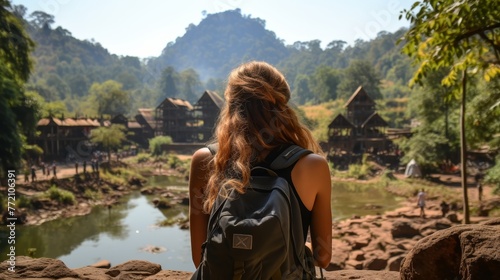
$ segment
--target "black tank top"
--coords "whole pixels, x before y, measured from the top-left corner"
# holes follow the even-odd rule
[[[291,173],[293,169],[296,164],[296,162],[287,168],[279,170],[274,170],[277,174],[287,180],[287,181],[292,188],[292,190],[297,199],[299,203],[302,221],[302,227],[304,235],[304,238],[306,238],[311,222],[311,211],[308,210],[302,201],[299,195],[296,190],[291,177]],[[269,167],[272,161],[282,152],[289,146],[285,145],[275,149],[268,154],[265,158],[263,164],[258,164],[265,167]]]

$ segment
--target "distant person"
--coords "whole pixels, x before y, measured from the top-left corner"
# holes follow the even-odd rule
[[[482,201],[483,187],[481,182],[478,182],[477,184],[478,196],[478,200],[481,202]]]
[[[56,162],[54,161],[52,165],[52,169],[54,178],[57,178],[57,171]]]
[[[86,171],[86,166],[87,164],[85,159],[83,162],[83,172],[85,175]]]
[[[46,166],[44,162],[41,162],[42,175],[43,173],[44,177],[46,174]]]
[[[32,182],[36,181],[36,170],[35,165],[32,165],[31,168],[31,178]]]
[[[424,190],[425,189],[421,189],[419,193],[417,195],[417,205],[420,209],[420,216],[421,218],[425,218],[425,207],[426,203],[425,202],[426,198],[426,194]]]
[[[79,164],[78,161],[75,161],[75,174],[78,174],[78,168]]]
[[[449,212],[450,208],[449,204],[448,204],[444,201],[442,201],[440,205],[441,210],[442,214],[442,217],[445,217],[448,212]]]

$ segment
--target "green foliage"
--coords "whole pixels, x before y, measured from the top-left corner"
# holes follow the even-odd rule
[[[410,10],[404,10],[401,16],[405,15],[406,19],[411,22],[411,27],[402,39],[406,40],[402,51],[413,58],[418,66],[411,83],[420,82],[431,73],[435,73],[439,71],[446,71],[445,76],[441,80],[441,84],[451,89],[444,94],[449,100],[451,96],[461,96],[460,126],[461,162],[466,162],[467,143],[465,122],[467,95],[467,78],[482,71],[484,80],[489,81],[500,73],[500,26],[498,22],[500,11],[496,0],[465,0],[458,2],[451,0],[436,1],[432,0],[423,0],[413,4]],[[469,209],[466,184],[467,165],[462,165],[462,181],[464,202],[464,223],[469,223]]]
[[[0,60],[3,67],[7,68],[16,81],[26,81],[31,73],[32,63],[30,56],[30,54],[34,47],[34,43],[26,32],[22,23],[12,12],[10,1],[4,0],[0,0],[0,38],[2,42],[0,45]]]
[[[180,158],[173,154],[169,154],[168,157],[166,164],[171,168],[176,168],[183,165],[184,162],[181,160],[180,159]]]
[[[75,197],[73,193],[69,191],[61,189],[54,185],[52,185],[46,192],[47,197],[60,203],[69,205],[73,205],[76,201]]]
[[[89,111],[90,115],[100,115],[107,114],[105,115],[115,116],[119,114],[125,114],[129,111],[131,104],[130,96],[128,92],[122,89],[122,84],[112,80],[108,80],[101,84],[99,83],[95,83],[90,87],[88,101],[91,105],[89,106],[95,110],[95,112]],[[94,105],[97,104],[97,107]]]
[[[369,169],[367,165],[365,164],[351,164],[348,169],[347,176],[349,178],[362,179],[366,179],[368,174],[369,174]]]
[[[491,184],[493,184],[494,187],[493,192],[498,195],[500,195],[500,156],[497,156],[496,161],[496,165],[487,171],[485,178],[485,182]]]
[[[404,44],[403,51],[414,58],[419,67],[413,77],[413,82],[419,82],[431,72],[444,68],[449,70],[442,80],[443,84],[449,86],[461,84],[459,78],[462,72],[469,69],[469,74],[474,74],[481,70],[485,80],[489,80],[500,73],[500,27],[497,22],[500,17],[497,0],[466,0],[458,2],[451,0],[436,1],[432,0],[424,0],[415,3],[409,10],[404,10],[401,15],[411,22],[411,27],[404,36]]]
[[[129,180],[132,178],[137,178],[143,180],[144,178],[137,170],[128,168],[124,168],[120,167],[121,168],[115,168],[112,170],[102,170],[105,171],[100,174],[101,178],[102,179],[112,184],[113,185],[124,186],[128,185]]]
[[[34,258],[37,250],[36,248],[28,248],[27,251],[27,256],[32,257],[30,258]]]
[[[105,181],[110,183],[110,184],[119,186],[123,186],[127,185],[127,179],[123,176],[121,176],[120,172],[110,172],[110,170],[107,170],[103,169],[103,172],[100,173],[100,178]]]
[[[500,79],[496,79],[489,82],[475,82],[476,87],[475,91],[476,93],[469,103],[468,110],[471,112],[467,115],[466,124],[468,129],[467,132],[467,136],[468,142],[471,148],[480,148],[486,145],[493,148],[500,147],[500,137],[496,136],[500,134],[500,122],[498,121],[500,118],[500,106],[492,106],[491,104],[500,99]]]
[[[0,133],[0,178],[3,172],[7,169],[19,167],[22,155],[22,149],[27,135],[32,135],[36,125],[39,107],[36,101],[25,94],[23,84],[28,78],[31,72],[31,61],[30,54],[35,44],[26,33],[22,24],[18,18],[12,13],[11,9],[10,2],[5,0],[0,0],[0,48],[0,120],[2,120],[2,133]]]
[[[111,149],[115,149],[120,147],[122,143],[126,138],[124,131],[125,129],[123,125],[113,124],[108,127],[100,127],[92,130],[91,138],[91,142],[96,143],[102,146],[108,153],[108,159],[110,159],[110,153]]]
[[[340,178],[352,178],[362,180],[367,179],[371,174],[371,166],[369,162],[368,161],[368,155],[364,153],[361,163],[357,164],[351,164],[348,166],[348,170],[345,172],[335,172],[334,170],[334,176]]]
[[[103,197],[102,193],[98,191],[94,191],[90,189],[85,189],[85,191],[83,195],[84,198],[89,199],[95,201],[101,200]]]
[[[363,86],[363,87],[370,97],[375,100],[380,99],[382,96],[380,90],[380,86],[381,80],[380,76],[376,71],[372,65],[367,61],[354,60],[350,64],[348,68],[343,72],[342,80],[338,86],[338,96],[342,98],[347,99],[354,93],[359,86]]]
[[[172,138],[169,136],[157,136],[149,140],[149,148],[151,152],[151,155],[156,156],[158,156],[162,154],[162,145],[166,145],[171,144],[173,143]]]
[[[139,163],[143,163],[147,162],[151,159],[151,155],[147,153],[139,153],[136,157],[136,162]]]
[[[339,70],[334,69],[330,67],[324,66],[319,66],[315,71],[311,78],[311,83],[310,87],[315,97],[315,100],[320,103],[329,101],[337,99],[338,95],[337,92],[337,88],[341,80],[340,74]]]

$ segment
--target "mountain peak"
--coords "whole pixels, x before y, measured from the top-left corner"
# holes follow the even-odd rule
[[[170,65],[178,71],[191,68],[198,72],[202,81],[211,78],[225,78],[230,70],[243,62],[250,60],[261,60],[276,64],[289,55],[289,51],[281,40],[277,38],[274,32],[265,29],[265,20],[242,15],[240,9],[236,9],[208,15],[197,25],[191,24],[186,28],[186,32],[182,37],[178,37],[174,43],[169,43],[158,58],[152,60],[150,64],[157,73]]]

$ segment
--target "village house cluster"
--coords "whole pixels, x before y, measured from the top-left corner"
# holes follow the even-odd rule
[[[206,90],[194,105],[183,99],[168,97],[155,108],[140,108],[134,118],[130,120],[123,115],[118,115],[109,120],[105,120],[98,118],[74,118],[62,116],[58,118],[54,116],[40,119],[37,125],[38,134],[33,138],[29,139],[29,143],[38,145],[44,152],[43,156],[45,160],[53,160],[70,159],[74,157],[83,157],[90,156],[95,148],[90,141],[91,131],[96,128],[113,124],[122,124],[126,129],[127,140],[143,148],[147,148],[149,139],[161,135],[169,135],[175,143],[198,143],[208,141],[212,135],[219,112],[223,105],[223,99],[215,92]]]
[[[127,139],[139,147],[147,148],[149,139],[161,135],[166,135],[171,137],[174,143],[189,145],[199,145],[208,141],[212,136],[216,122],[224,101],[216,92],[206,90],[194,105],[185,100],[172,97],[165,98],[156,108],[140,108],[132,121],[124,115],[118,115],[108,120],[93,118],[58,118],[53,116],[41,119],[38,123],[39,135],[29,141],[44,149],[44,159],[64,159],[75,155],[84,156],[91,153],[95,147],[89,141],[92,129],[113,124],[121,124],[126,128]],[[346,155],[358,155],[363,153],[384,154],[389,151],[394,152],[393,139],[402,135],[406,136],[410,133],[409,129],[389,129],[387,123],[375,110],[375,103],[361,85],[353,94],[345,105],[345,114],[338,114],[328,126],[328,141],[321,144],[330,157],[340,157],[345,159]]]

